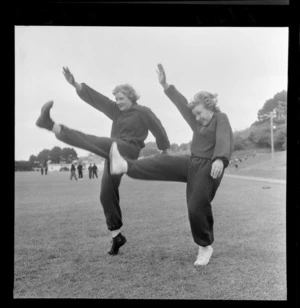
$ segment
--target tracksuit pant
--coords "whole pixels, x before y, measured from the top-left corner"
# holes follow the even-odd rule
[[[210,159],[203,158],[186,155],[182,156],[168,155],[159,155],[155,157],[137,160],[133,160],[127,159],[128,165],[127,175],[134,179],[187,182],[186,195],[188,211],[188,215],[190,223],[192,235],[195,243],[201,246],[211,245],[214,240],[213,227],[214,222],[211,203],[220,184],[223,174],[218,179],[213,179],[210,175],[212,163]]]
[[[140,148],[132,144],[126,142],[120,139],[102,137],[86,134],[76,130],[67,127],[61,124],[62,129],[60,133],[56,134],[56,138],[61,141],[70,145],[89,151],[106,159],[101,184],[100,201],[102,205],[106,219],[106,223],[109,230],[111,231],[120,229],[123,225],[122,220],[122,214],[120,206],[119,187],[121,181],[122,175],[111,175],[109,169],[109,160],[108,162],[110,148],[113,141],[117,142],[120,153],[125,157],[132,159],[138,159]]]
[[[77,180],[77,178],[75,170],[73,171],[71,171],[70,178],[70,180],[72,180],[74,176],[75,180]]]

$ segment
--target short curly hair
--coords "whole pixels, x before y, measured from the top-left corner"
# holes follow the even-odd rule
[[[140,97],[138,93],[136,91],[131,85],[127,84],[120,84],[122,85],[118,85],[112,90],[113,95],[116,95],[118,93],[123,93],[129,99],[133,102],[135,103]]]
[[[211,111],[220,111],[219,107],[217,105],[218,100],[217,98],[218,94],[213,94],[209,92],[205,91],[201,91],[201,92],[196,93],[193,98],[193,99],[188,105],[189,108],[192,109],[201,104],[203,104],[205,108]]]

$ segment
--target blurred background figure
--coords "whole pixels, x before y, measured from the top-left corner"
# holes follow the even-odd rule
[[[77,180],[76,171],[75,165],[73,164],[71,164],[71,169],[70,170],[71,172],[70,176],[70,180],[74,179],[73,178],[74,176],[75,180]]]
[[[92,178],[92,174],[93,170],[92,164],[90,164],[88,168],[89,178],[90,180]]]
[[[94,164],[92,168],[93,174],[92,172],[93,175],[93,179],[94,177],[98,178],[98,177],[97,173],[98,169],[95,163]]]
[[[82,167],[81,163],[78,163],[77,169],[78,171],[78,178],[83,178],[83,172],[82,174],[83,165]]]

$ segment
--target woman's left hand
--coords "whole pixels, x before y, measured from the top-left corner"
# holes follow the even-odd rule
[[[212,163],[211,176],[215,179],[221,176],[222,173],[224,168],[224,164],[222,160],[221,159],[217,159]]]

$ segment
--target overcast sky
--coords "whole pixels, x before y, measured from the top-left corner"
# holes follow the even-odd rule
[[[166,129],[171,143],[179,144],[189,142],[193,133],[176,108],[165,95],[157,79],[156,67],[159,62],[164,66],[169,84],[174,84],[181,93],[189,99],[197,92],[205,90],[218,94],[219,106],[228,116],[234,131],[247,128],[256,120],[258,111],[266,101],[282,90],[287,90],[288,46],[288,28],[225,28],[151,27],[75,27],[41,26],[15,26],[15,160],[28,160],[31,154],[37,155],[41,150],[58,146],[62,148],[69,146],[56,139],[53,133],[35,127],[35,122],[39,115],[42,105],[49,100],[54,100],[54,105],[51,111],[52,118],[57,122],[90,134],[109,137],[112,122],[104,115],[80,99],[72,86],[67,83],[62,73],[62,66],[68,66],[77,82],[84,82],[99,92],[114,100],[112,89],[118,84],[129,83],[137,90],[141,97],[138,103],[150,107],[157,115]],[[87,155],[86,151],[75,148],[79,156]],[[156,141],[150,133],[146,141]]]

